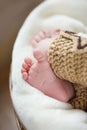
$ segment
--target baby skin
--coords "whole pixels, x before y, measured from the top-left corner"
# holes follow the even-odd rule
[[[38,32],[40,33],[36,35],[32,42],[32,45],[34,49],[33,51],[33,55],[35,59],[35,61],[34,61],[30,58],[25,58],[23,63],[21,71],[23,79],[33,87],[34,87],[41,91],[46,95],[51,97],[60,101],[67,102],[74,96],[74,90],[71,83],[67,81],[57,78],[53,72],[48,62],[48,56],[47,58],[49,46],[56,37],[59,34],[60,30],[55,30],[52,34],[47,32],[45,29],[44,31]]]

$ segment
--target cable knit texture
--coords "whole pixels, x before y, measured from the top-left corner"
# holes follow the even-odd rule
[[[49,54],[48,58],[49,62],[50,63],[53,70],[57,77],[61,77],[59,78],[67,80],[71,82],[72,82],[76,92],[76,96],[70,102],[73,106],[75,108],[79,108],[85,110],[87,109],[87,38],[78,35],[74,32],[66,31],[61,31],[59,35],[51,45],[49,49]]]

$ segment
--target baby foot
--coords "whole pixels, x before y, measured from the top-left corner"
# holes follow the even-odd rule
[[[38,33],[34,38],[32,41],[32,45],[35,49],[37,47],[38,43],[42,40],[47,39],[45,38],[50,38],[54,37],[54,38],[59,34],[60,30],[61,29],[57,29],[55,30],[51,33],[46,30],[43,30]]]
[[[35,50],[33,54],[37,61],[33,63],[31,59],[29,58],[25,59],[23,64],[22,67],[22,71],[21,69],[22,73],[23,79],[33,86],[34,87],[38,89],[44,93],[45,94],[58,100],[66,102],[74,95],[74,91],[72,86],[69,82],[65,81],[62,80],[57,78],[54,74],[45,58],[44,53],[40,52],[42,51],[36,50]]]
[[[46,38],[50,38],[51,37],[50,33],[46,30],[43,30],[41,31],[36,35],[32,41],[32,45],[35,49],[36,48],[38,43],[42,40]]]

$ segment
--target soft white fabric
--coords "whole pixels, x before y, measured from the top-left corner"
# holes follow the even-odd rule
[[[87,130],[87,115],[85,112],[78,110],[73,110],[71,105],[67,103],[63,103],[49,97],[48,97],[39,91],[28,84],[22,79],[21,72],[21,66],[23,62],[23,61],[26,56],[33,57],[32,54],[31,40],[38,31],[44,28],[46,28],[51,31],[55,29],[55,28],[59,28],[80,32],[86,32],[87,28],[80,22],[72,18],[76,18],[87,24],[86,16],[87,8],[87,0],[48,0],[46,1],[45,1],[36,8],[27,18],[24,24],[20,30],[14,45],[12,57],[12,77],[11,75],[12,81],[12,90],[11,94],[14,106],[17,113],[20,119],[23,123],[27,130]]]

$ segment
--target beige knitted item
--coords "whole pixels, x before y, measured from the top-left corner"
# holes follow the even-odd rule
[[[85,87],[79,84],[73,84],[73,85],[75,89],[76,95],[73,99],[68,102],[71,103],[73,107],[77,109],[81,109],[87,111],[87,87]]]
[[[57,38],[55,40],[50,46],[49,50],[49,54],[48,58],[52,68],[57,77],[67,80],[73,83],[74,83],[75,89],[77,92],[76,91],[76,96],[71,102],[75,108],[87,109],[87,76],[87,38],[82,37],[77,35],[76,33],[67,31],[61,31]]]

